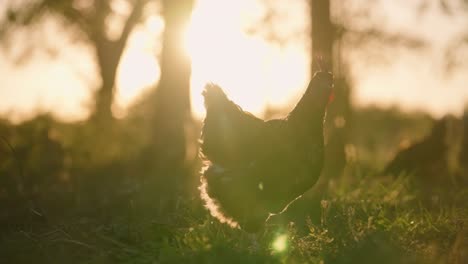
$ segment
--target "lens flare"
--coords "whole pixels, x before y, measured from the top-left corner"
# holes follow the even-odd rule
[[[286,234],[282,234],[277,237],[276,238],[274,241],[272,245],[273,250],[276,252],[282,252],[287,249],[288,243],[288,238]]]

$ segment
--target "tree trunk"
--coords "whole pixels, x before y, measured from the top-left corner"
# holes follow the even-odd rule
[[[184,178],[187,174],[186,151],[186,128],[191,120],[190,93],[190,86],[191,66],[189,58],[183,49],[183,34],[192,10],[193,0],[163,0],[163,14],[165,21],[165,29],[163,37],[163,46],[160,59],[161,71],[161,78],[155,96],[155,114],[153,122],[155,132],[154,144],[157,166],[160,172],[158,176],[163,177],[164,185],[168,185],[168,191],[175,186],[182,186]]]
[[[113,42],[103,38],[95,43],[98,65],[102,82],[99,90],[97,90],[95,99],[96,103],[93,115],[93,118],[99,121],[106,121],[112,120],[112,106],[115,90],[115,81],[117,72],[117,68],[123,51]]]
[[[113,119],[112,106],[115,90],[115,81],[118,67],[124,50],[129,36],[141,16],[145,1],[141,0],[137,0],[134,4],[133,8],[122,29],[120,37],[116,40],[110,40],[106,37],[105,28],[106,27],[105,22],[106,15],[109,11],[109,3],[103,2],[96,2],[96,10],[99,10],[98,15],[93,25],[95,30],[90,31],[90,38],[95,48],[98,66],[99,66],[102,84],[95,97],[96,103],[93,115],[93,118],[100,122]]]
[[[325,70],[332,71],[332,58],[334,35],[334,29],[330,17],[330,0],[311,0],[310,6],[311,10],[312,26],[311,27],[312,49],[312,64],[311,68],[312,72],[312,76],[317,70]],[[321,69],[322,67],[326,67],[326,69]],[[323,61],[324,65],[319,60]]]
[[[348,142],[350,109],[350,90],[346,76],[346,72],[341,72],[342,60],[339,46],[334,50],[334,44],[339,44],[340,40],[335,33],[335,27],[331,20],[330,0],[311,0],[310,4],[311,10],[311,18],[312,24],[311,28],[312,48],[312,64],[311,66],[312,74],[320,70],[334,72],[334,90],[335,98],[334,102],[329,105],[327,112],[327,122],[325,128],[326,143],[325,156],[325,162],[323,171],[323,175],[317,185],[326,186],[331,181],[335,180],[341,175],[346,164],[346,159],[345,146]],[[318,188],[325,190],[328,188]]]

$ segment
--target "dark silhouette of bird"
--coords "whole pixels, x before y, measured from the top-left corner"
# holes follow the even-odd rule
[[[462,139],[462,143],[460,149],[459,159],[458,163],[460,164],[461,170],[460,174],[458,178],[458,183],[460,183],[464,186],[468,186],[468,111],[465,111],[465,112],[462,119],[463,132]]]
[[[436,189],[438,189],[449,186],[452,180],[450,176],[448,161],[448,156],[450,147],[447,141],[449,117],[447,116],[435,122],[430,134],[420,141],[408,146],[408,147],[399,151],[391,162],[386,167],[383,174],[397,176],[404,174],[409,175],[411,182],[421,189],[424,193],[432,195]]]
[[[280,213],[286,209],[288,205],[312,187],[316,182],[322,170],[324,158],[323,125],[327,105],[332,97],[333,77],[331,73],[317,72],[310,82],[306,91],[298,103],[286,118],[264,121],[243,110],[228,98],[219,86],[209,83],[204,91],[205,105],[207,112],[201,138],[202,142],[201,149],[206,165],[202,172],[200,189],[201,195],[212,215],[222,222],[227,223],[234,227],[239,227],[249,232],[255,232],[261,228],[270,215]]]

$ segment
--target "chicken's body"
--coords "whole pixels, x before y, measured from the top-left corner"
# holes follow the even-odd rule
[[[448,190],[452,188],[453,181],[450,170],[448,160],[450,147],[447,141],[448,133],[448,124],[450,120],[448,116],[443,119],[436,121],[429,135],[420,141],[413,144],[397,153],[392,161],[388,164],[383,172],[384,175],[392,175],[396,177],[401,175],[405,175],[409,176],[410,181],[420,192],[423,197],[431,197],[437,193]]]
[[[325,112],[332,85],[332,78],[330,73],[316,73],[302,99],[286,119],[264,121],[246,112],[227,98],[221,89],[215,85],[208,85],[204,93],[207,112],[202,135],[202,153],[208,164],[203,173],[201,189],[202,197],[213,215],[222,221],[226,221],[233,226],[239,225],[246,230],[255,232],[271,214],[280,213],[293,201],[313,186],[320,174],[323,164],[323,124]]]
[[[431,167],[435,166],[439,163],[445,163],[448,149],[446,142],[445,144],[446,130],[447,119],[443,119],[436,122],[429,136],[420,141],[413,144],[406,148],[399,151],[391,162],[387,166],[384,171],[384,174],[391,174],[395,176],[404,173],[409,174],[418,173],[418,171],[423,169],[432,170]]]
[[[460,166],[461,170],[459,174],[458,184],[464,187],[468,186],[468,109],[466,110],[464,114],[462,121],[463,131],[461,148],[458,162]]]

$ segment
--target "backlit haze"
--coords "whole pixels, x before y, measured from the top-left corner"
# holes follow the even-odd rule
[[[183,44],[192,59],[192,107],[197,118],[204,116],[201,92],[205,83],[214,82],[222,86],[228,95],[243,108],[260,115],[267,105],[275,107],[290,107],[305,88],[309,79],[310,56],[308,43],[298,38],[281,44],[272,42],[259,35],[247,33],[262,15],[263,7],[256,1],[201,0],[196,4]],[[375,14],[363,23],[383,23],[383,28],[390,32],[404,32],[419,36],[431,44],[422,51],[398,51],[384,63],[372,63],[362,51],[344,50],[345,59],[351,64],[350,70],[354,86],[353,103],[360,106],[367,105],[398,106],[406,110],[425,110],[438,117],[446,113],[461,113],[468,98],[468,77],[457,71],[449,76],[443,74],[443,53],[448,41],[458,33],[466,29],[463,21],[467,17],[445,16],[437,8],[431,8],[424,16],[416,17],[406,1],[379,1],[373,8]],[[54,58],[39,53],[29,62],[16,66],[0,53],[0,78],[2,82],[0,89],[0,112],[17,121],[29,117],[37,111],[51,111],[59,118],[69,120],[83,119],[87,116],[93,87],[99,87],[92,55],[86,47],[77,47],[65,42],[66,47]],[[158,63],[155,57],[159,48],[158,37],[164,29],[164,21],[157,15],[150,17],[132,33],[118,71],[115,115],[124,116],[127,107],[145,90],[152,87],[158,81],[160,72]],[[308,11],[302,1],[291,1],[284,9],[288,16],[282,30],[308,35]],[[58,31],[52,23],[47,29],[51,36]]]

